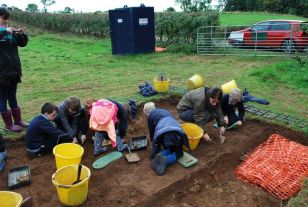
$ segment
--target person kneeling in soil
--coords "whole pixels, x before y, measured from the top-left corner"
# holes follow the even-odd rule
[[[80,99],[76,96],[72,96],[63,101],[64,102],[59,105],[59,108],[57,116],[55,120],[55,122],[58,128],[70,134],[73,138],[73,142],[76,143],[84,143],[88,129],[88,123],[86,119],[86,111],[85,109],[81,107]]]
[[[238,125],[236,126],[241,126],[243,123],[245,115],[245,110],[243,102],[241,99],[242,98],[242,94],[240,90],[241,89],[234,89],[229,93],[231,94],[225,94],[223,95],[223,99],[221,105],[222,111],[224,115],[224,118],[228,127],[233,125],[234,124]],[[238,114],[237,116],[236,109],[238,110]]]
[[[97,156],[107,151],[109,147],[103,147],[102,144],[105,139],[110,139],[111,141],[112,147],[117,147],[117,150],[121,152],[127,149],[127,144],[123,144],[122,139],[126,134],[127,128],[128,130],[128,125],[132,118],[131,113],[131,109],[130,105],[126,104],[122,104],[113,100],[101,99],[99,100],[90,100],[86,102],[86,109],[90,117],[89,120],[89,128],[95,131],[94,142],[94,155]]]
[[[152,142],[152,151],[151,155],[152,163],[152,167],[156,172],[160,176],[164,175],[167,167],[175,163],[179,158],[183,156],[183,145],[190,149],[187,136],[179,124],[172,115],[171,113],[166,110],[162,109],[156,109],[154,102],[149,102],[144,105],[144,110],[143,110],[147,117],[148,128],[149,130],[150,138]],[[161,152],[161,147],[165,148]]]
[[[208,142],[213,142],[207,133],[206,134],[205,124],[211,121],[216,118],[217,123],[220,130],[221,134],[224,134],[225,130],[225,122],[224,117],[222,113],[220,104],[222,101],[222,90],[219,88],[211,88],[205,87],[203,88],[199,88],[191,91],[184,95],[180,101],[177,106],[177,112],[179,116],[183,121],[188,122],[193,122],[200,126],[204,131],[203,139]]]
[[[4,169],[5,165],[5,161],[7,158],[7,152],[5,148],[4,140],[2,135],[0,133],[0,172]]]
[[[52,152],[53,147],[60,143],[67,142],[73,142],[73,137],[69,134],[61,130],[56,128],[55,123],[51,122],[55,119],[57,112],[57,108],[54,104],[50,103],[45,103],[41,109],[41,114],[37,116],[31,121],[29,126],[26,132],[25,137],[26,142],[27,152],[30,158],[37,156],[40,156],[44,154]]]

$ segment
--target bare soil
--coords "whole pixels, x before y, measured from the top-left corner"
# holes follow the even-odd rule
[[[101,170],[95,170],[91,167],[93,162],[98,158],[93,156],[93,145],[89,139],[84,146],[85,150],[82,163],[91,169],[92,176],[90,180],[88,200],[81,206],[103,206],[114,207],[125,206],[139,206],[194,207],[223,207],[227,206],[246,207],[281,207],[281,201],[273,197],[263,190],[249,185],[240,181],[235,178],[234,170],[241,162],[243,156],[267,139],[271,134],[276,133],[308,146],[308,138],[302,133],[296,132],[282,127],[253,120],[248,120],[243,127],[225,133],[227,138],[225,144],[206,144],[201,140],[199,147],[191,154],[200,160],[197,165],[187,169],[177,164],[168,168],[166,174],[160,177],[151,169],[149,158],[151,143],[146,150],[137,152],[142,160],[138,163],[130,164],[123,157]],[[8,169],[25,165],[31,166],[32,184],[28,186],[13,190],[22,194],[24,198],[32,195],[36,207],[49,207],[61,206],[55,189],[50,179],[55,169],[55,162],[52,154],[31,160],[26,156],[24,139],[14,141],[7,141],[7,148],[9,156],[5,170],[0,175],[0,190],[7,190],[7,179]],[[136,122],[131,125],[126,140],[134,136],[148,135],[146,119],[140,109]],[[156,106],[170,110],[172,114],[176,115],[175,107],[178,101],[177,97],[172,99],[158,101]],[[209,134],[218,141],[219,132],[208,124]]]

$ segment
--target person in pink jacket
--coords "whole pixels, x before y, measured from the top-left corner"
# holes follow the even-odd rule
[[[125,135],[128,127],[128,123],[131,119],[131,110],[129,104],[121,104],[113,100],[103,99],[98,100],[91,100],[86,103],[86,107],[88,112],[89,118],[89,128],[95,131],[94,150],[94,155],[96,156],[101,154],[107,151],[109,147],[103,147],[102,144],[103,140],[108,138],[111,140],[112,146],[114,149],[116,146],[118,151],[124,151],[128,146],[122,142],[122,139]]]

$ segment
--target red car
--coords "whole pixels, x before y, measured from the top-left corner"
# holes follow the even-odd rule
[[[301,21],[297,20],[269,20],[267,21],[259,22],[245,29],[231,32],[229,38],[229,43],[234,46],[241,47],[257,47],[277,49],[281,49],[285,52],[289,53],[295,50],[308,50],[308,22]]]

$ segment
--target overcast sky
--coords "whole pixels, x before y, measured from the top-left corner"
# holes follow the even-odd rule
[[[179,6],[175,4],[175,0],[54,0],[57,2],[48,8],[49,11],[58,11],[62,10],[66,7],[69,7],[75,9],[75,11],[91,12],[98,11],[106,11],[110,9],[119,8],[125,6],[123,5],[128,5],[129,7],[134,6],[139,6],[142,2],[147,6],[154,6],[156,11],[162,11],[169,7],[173,7],[178,10],[180,10]],[[33,3],[38,5],[40,9],[42,9],[42,5],[40,0],[0,0],[0,4],[6,4],[9,6],[15,6],[23,10],[27,7],[28,4]]]
[[[128,5],[129,7],[134,6],[139,6],[142,2],[147,6],[154,6],[156,11],[162,11],[169,7],[172,7],[179,11],[180,7],[176,4],[175,5],[175,0],[55,0],[56,2],[53,6],[48,7],[48,11],[59,11],[64,10],[65,7],[69,7],[78,11],[88,12],[101,11],[106,11],[110,9],[119,8],[125,6],[123,5]],[[42,5],[40,0],[0,0],[0,4],[5,4],[9,6],[15,6],[24,11],[28,4],[33,3],[38,5],[40,10],[42,9]],[[214,2],[216,1],[218,0],[214,0]]]

